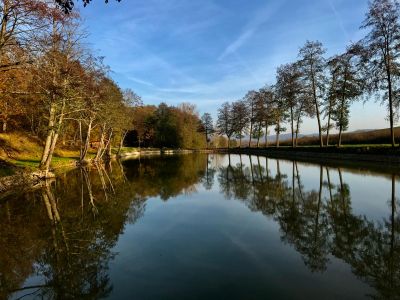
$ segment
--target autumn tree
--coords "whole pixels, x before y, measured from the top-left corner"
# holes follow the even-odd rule
[[[361,67],[359,57],[360,46],[356,44],[348,48],[348,50],[343,54],[336,56],[331,62],[331,66],[335,75],[335,83],[331,88],[329,92],[329,96],[334,105],[332,117],[336,124],[336,127],[339,131],[338,147],[341,147],[342,135],[343,131],[348,129],[350,110],[350,105],[361,96],[364,89],[364,82],[362,75],[359,71]]]
[[[248,108],[247,104],[245,100],[238,100],[232,104],[232,116],[233,126],[234,134],[235,132],[237,138],[239,138],[239,148],[241,148],[242,142],[242,137],[247,133],[250,121],[249,111]]]
[[[321,111],[320,106],[323,99],[326,79],[325,72],[325,62],[324,55],[326,51],[323,47],[322,43],[318,41],[307,41],[305,45],[299,50],[299,65],[302,76],[305,96],[314,104],[314,110],[318,124],[320,147],[323,147],[322,125],[321,120]]]
[[[289,111],[289,116],[291,128],[291,133],[292,147],[295,147],[295,132],[296,110],[298,110],[302,103],[302,90],[301,73],[296,63],[290,63],[292,64],[281,65],[277,70],[277,77],[276,81],[277,97],[283,101]]]
[[[287,104],[286,99],[279,94],[277,93],[276,89],[272,90],[273,94],[271,95],[272,97],[272,110],[273,124],[275,125],[276,141],[276,147],[280,147],[280,133],[286,131],[286,129],[283,125],[287,119],[288,117]]]
[[[209,147],[210,137],[210,135],[214,133],[214,129],[213,120],[211,114],[207,113],[204,113],[201,118],[201,122],[200,127],[201,125],[201,131],[204,132],[207,144],[207,148]]]
[[[269,146],[268,145],[268,127],[274,124],[274,118],[273,114],[274,112],[273,105],[275,98],[275,92],[273,87],[271,86],[265,86],[264,88],[260,89],[259,93],[261,98],[262,106],[260,102],[260,107],[264,108],[263,109],[263,113],[259,116],[263,118],[263,122],[265,130],[265,147]]]
[[[398,111],[400,103],[399,96],[400,62],[399,64],[400,54],[400,26],[399,22],[400,14],[400,3],[396,0],[374,0],[370,3],[368,12],[361,28],[370,30],[368,34],[361,42],[364,47],[363,56],[365,60],[367,69],[366,73],[366,78],[369,85],[369,91],[381,91],[380,95],[383,103],[387,104],[390,125],[391,137],[391,143],[394,148],[395,144],[394,124],[398,117]]]
[[[226,102],[222,104],[222,106],[218,109],[218,113],[217,126],[219,134],[226,135],[228,139],[228,148],[230,148],[230,144],[232,135],[235,133],[235,130],[232,117],[232,107],[230,103]]]
[[[257,109],[256,105],[257,97],[257,92],[253,90],[251,90],[245,95],[244,99],[245,105],[246,103],[248,113],[249,129],[250,134],[249,136],[249,140],[248,147],[251,147],[251,143],[253,134],[253,127],[255,126],[256,122],[256,117]]]
[[[39,43],[41,47],[39,55],[35,60],[33,72],[32,90],[42,94],[42,104],[47,112],[47,116],[43,117],[47,119],[47,131],[45,135],[45,144],[40,163],[40,168],[47,171],[49,170],[56,144],[71,102],[79,96],[76,88],[79,84],[80,75],[78,58],[81,50],[80,45],[79,25],[77,24],[75,15],[64,16],[60,18],[55,14],[48,19],[49,25],[47,31],[43,33],[40,37]]]

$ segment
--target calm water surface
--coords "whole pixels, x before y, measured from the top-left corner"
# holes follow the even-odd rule
[[[203,154],[160,157],[126,161],[101,168],[74,170],[28,193],[12,195],[0,200],[0,299],[300,299],[400,299],[400,234],[399,193],[396,189],[399,183],[400,174],[372,170],[360,167],[329,166],[243,155],[207,155]]]

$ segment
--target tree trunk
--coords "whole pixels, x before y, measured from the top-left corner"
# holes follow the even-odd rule
[[[264,136],[265,140],[265,148],[269,147],[268,146],[268,126],[266,126],[265,131],[265,138]]]
[[[338,145],[338,147],[341,147],[342,139],[342,124],[340,124],[339,129]]]
[[[315,75],[313,70],[311,70],[312,74],[312,81],[313,95],[317,118],[318,124],[319,133],[320,147],[323,147],[324,145],[323,143],[322,130],[320,117],[320,113],[319,109],[318,100],[316,92],[316,90]]]
[[[119,156],[121,152],[124,142],[125,139],[127,134],[127,131],[123,131],[125,132],[122,132],[119,146],[117,154],[117,156]]]
[[[292,143],[292,147],[293,149],[295,145],[294,136],[294,122],[293,107],[290,107],[291,119],[291,137]]]
[[[261,123],[259,123],[258,131],[257,138],[257,148],[259,148],[260,143],[261,129]]]
[[[250,124],[250,131],[249,142],[248,147],[251,148],[252,135],[253,127],[253,122],[251,119]]]
[[[393,103],[393,97],[392,92],[393,94],[392,87],[391,74],[389,69],[387,67],[387,75],[388,87],[389,107],[390,128],[391,136],[391,143],[392,147],[395,147],[395,143],[394,126],[394,122]]]
[[[331,109],[329,106],[328,118],[327,129],[326,144],[327,148],[329,145],[330,129],[331,113]]]
[[[85,143],[81,151],[80,162],[83,162],[86,158],[87,153],[89,149],[92,127],[93,120],[91,119],[89,122],[86,136]],[[82,136],[81,138],[81,144],[82,142]],[[81,124],[80,125],[81,127]]]
[[[280,144],[280,139],[279,141],[280,135],[280,124],[279,122],[277,126],[276,139],[276,147],[279,148]]]
[[[48,127],[48,131],[46,139],[44,148],[42,154],[40,165],[40,168],[43,168],[47,159],[49,154],[50,148],[54,133],[54,120],[56,111],[56,107],[53,103],[50,108],[49,114]]]
[[[104,145],[105,133],[105,124],[103,124],[101,131],[100,141],[98,147],[94,161],[95,160],[96,162],[100,161],[100,160]]]
[[[7,120],[5,119],[3,120],[2,131],[3,133],[7,132]]]

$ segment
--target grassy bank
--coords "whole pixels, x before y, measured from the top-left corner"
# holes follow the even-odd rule
[[[28,170],[35,170],[39,165],[43,148],[39,139],[16,132],[6,134],[2,133],[0,135],[0,176],[5,176],[12,175],[19,171]],[[70,166],[74,166],[79,156],[79,150],[70,148],[58,147],[54,154],[51,167],[54,169],[66,168]]]

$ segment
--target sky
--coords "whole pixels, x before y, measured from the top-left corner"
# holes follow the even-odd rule
[[[123,0],[119,3],[111,0],[106,4],[101,0],[95,0],[85,8],[79,7],[88,35],[88,43],[98,56],[105,56],[105,62],[112,70],[111,77],[123,88],[131,88],[142,97],[145,104],[158,104],[162,102],[174,105],[184,102],[195,103],[199,113],[209,112],[216,118],[218,108],[223,102],[241,99],[249,90],[262,88],[265,84],[274,84],[276,69],[279,65],[295,61],[300,47],[308,40],[320,40],[327,50],[326,57],[343,52],[348,44],[360,40],[366,33],[359,29],[367,11],[369,0]],[[373,99],[365,103],[361,101],[353,105],[351,111],[350,130],[381,128],[388,127],[385,108]],[[302,126],[302,133],[315,133],[317,129],[316,120],[307,119]]]

